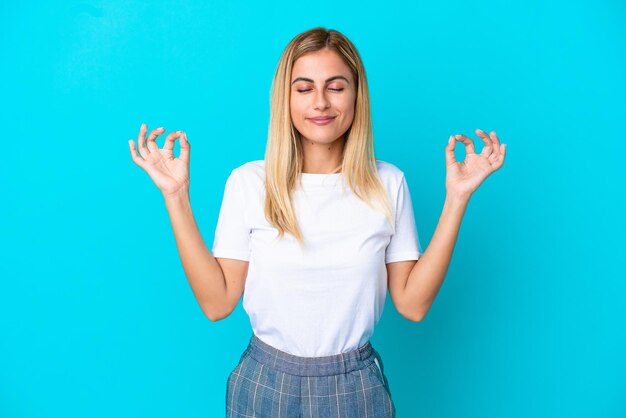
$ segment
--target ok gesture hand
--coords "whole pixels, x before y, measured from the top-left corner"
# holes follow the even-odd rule
[[[165,197],[171,196],[189,187],[190,180],[189,175],[190,149],[190,145],[184,132],[180,131],[173,132],[167,135],[163,148],[159,149],[155,141],[158,135],[164,132],[164,128],[158,128],[151,131],[146,142],[145,137],[147,129],[146,125],[142,124],[140,129],[138,139],[140,157],[135,148],[135,144],[132,139],[128,141],[133,161],[145,171],[146,171]],[[180,138],[181,149],[179,158],[175,158],[173,153],[174,143],[176,138]]]
[[[451,136],[448,144],[445,149],[446,163],[446,189],[447,193],[469,199],[471,195],[485,179],[489,175],[500,168],[503,164],[506,151],[506,144],[500,144],[499,140],[494,131],[488,135],[480,129],[476,129],[476,134],[481,137],[485,145],[480,154],[475,154],[474,142],[469,138],[464,135],[457,135]],[[456,161],[454,152],[456,141],[461,141],[465,145],[466,153],[465,161],[460,162]]]

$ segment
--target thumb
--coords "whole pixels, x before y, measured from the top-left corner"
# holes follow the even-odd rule
[[[454,136],[450,136],[448,143],[445,148],[445,154],[446,164],[447,166],[456,162],[458,160],[456,160],[454,152],[456,143],[456,139]]]

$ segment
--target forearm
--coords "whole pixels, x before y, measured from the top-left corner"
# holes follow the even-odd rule
[[[447,195],[437,227],[427,248],[413,268],[409,275],[405,289],[405,302],[413,309],[412,313],[415,318],[422,319],[430,308],[442,284],[449,266],[463,216],[465,212],[469,199]]]
[[[192,212],[188,191],[184,191],[175,196],[165,197],[165,201],[172,227],[174,232],[176,243],[185,274],[197,301],[202,309],[209,318],[215,318],[219,313],[224,311],[223,306],[226,300],[226,283],[221,267],[215,258],[208,249],[204,242]]]

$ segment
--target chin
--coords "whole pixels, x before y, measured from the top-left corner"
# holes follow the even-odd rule
[[[307,134],[301,135],[305,138],[306,138],[311,141],[328,144],[333,142],[337,140],[338,137],[343,137],[339,135],[319,135],[319,132],[316,136],[316,134],[308,135]]]

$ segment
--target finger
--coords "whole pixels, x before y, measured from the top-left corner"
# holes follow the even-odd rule
[[[482,156],[488,158],[492,155],[493,149],[494,148],[492,142],[491,138],[483,131],[479,129],[474,130],[478,136],[483,140],[484,144],[484,146],[480,154]]]
[[[163,149],[169,151],[173,152],[175,140],[176,137],[181,137],[182,133],[182,131],[176,131],[167,135],[165,139],[165,143]]]
[[[495,161],[496,161],[500,158],[501,150],[500,143],[499,139],[496,134],[495,131],[491,131],[490,136],[491,139],[493,143],[493,153],[491,157]],[[491,158],[489,162],[492,162]]]
[[[138,165],[143,168],[144,166],[144,160],[138,154],[136,149],[135,142],[131,139],[130,138],[129,143],[129,144],[131,156],[134,162]]]
[[[500,152],[498,160],[497,159],[498,168],[502,166],[503,165],[506,153],[506,144],[501,144],[500,147]]]
[[[498,169],[503,165],[506,152],[506,144],[500,144],[499,146],[500,152],[497,158],[491,163],[491,167],[495,170],[494,171]]]
[[[149,150],[146,148],[145,143],[145,134],[147,129],[147,125],[143,123],[142,124],[140,128],[138,139],[138,150],[141,156],[144,160],[148,158],[149,154]]]
[[[190,160],[190,143],[189,143],[187,138],[186,133],[182,132],[182,136],[180,138],[181,151],[180,154],[180,160],[188,164]]]
[[[466,148],[466,154],[475,154],[474,144],[473,140],[464,135],[460,134],[458,134],[454,137],[458,140],[459,140],[464,143],[464,144]]]
[[[446,165],[449,165],[455,163],[456,161],[454,150],[455,150],[456,139],[452,136],[450,136],[449,139],[448,143],[445,148],[445,151]]]
[[[155,153],[158,152],[158,146],[155,141],[156,137],[164,132],[164,128],[163,127],[159,127],[159,128],[154,129],[150,134],[147,139],[147,145],[150,151]]]

